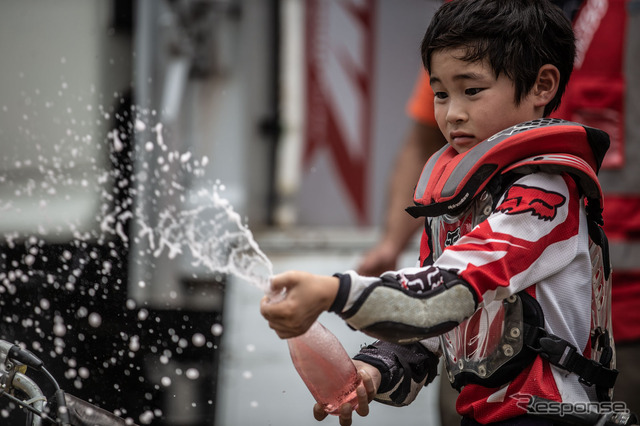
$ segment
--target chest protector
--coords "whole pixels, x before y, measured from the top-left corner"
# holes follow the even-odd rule
[[[415,205],[406,210],[415,217],[426,216],[426,233],[431,236],[429,247],[421,247],[421,265],[429,264],[439,257],[445,247],[454,243],[490,215],[500,197],[520,175],[538,172],[569,174],[577,183],[587,202],[586,207],[589,229],[592,270],[592,289],[591,350],[588,358],[568,342],[544,331],[544,314],[536,300],[524,291],[503,300],[479,307],[475,313],[457,327],[441,336],[441,342],[450,381],[458,389],[471,382],[490,387],[497,387],[515,378],[538,354],[554,365],[579,375],[582,383],[595,386],[599,399],[608,401],[617,375],[610,318],[610,265],[606,238],[602,230],[602,192],[596,176],[609,143],[607,134],[597,129],[558,119],[542,119],[519,124],[495,135],[461,155],[448,146],[433,155],[424,167],[414,195]]]

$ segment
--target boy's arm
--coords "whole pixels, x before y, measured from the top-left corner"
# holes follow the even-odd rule
[[[352,327],[381,340],[405,344],[441,334],[453,328],[474,312],[477,306],[476,296],[471,287],[455,274],[430,266],[425,268],[407,268],[397,272],[388,272],[377,278],[360,276],[353,271],[331,277],[296,271],[287,272],[272,278],[272,289],[276,294],[286,288],[287,297],[281,302],[271,303],[266,296],[261,303],[261,312],[268,321],[271,328],[282,338],[294,337],[305,332],[324,310],[338,313]]]
[[[453,328],[473,314],[479,302],[487,297],[502,298],[521,290],[566,267],[575,256],[576,245],[580,239],[578,222],[580,202],[575,183],[570,178],[557,175],[536,174],[525,176],[512,186],[491,216],[452,246],[448,247],[433,265],[421,268],[409,268],[384,274],[379,278],[363,277],[352,271],[332,277],[320,276],[298,272],[291,272],[274,278],[273,285],[275,292],[286,287],[288,296],[283,302],[275,304],[262,303],[262,313],[281,338],[293,337],[306,331],[324,310],[336,312],[353,328],[384,341],[406,344],[439,335]],[[543,196],[546,205],[557,206],[551,211],[539,211],[520,201],[525,191],[534,191],[536,200]]]

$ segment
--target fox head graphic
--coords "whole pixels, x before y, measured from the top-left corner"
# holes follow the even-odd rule
[[[541,188],[515,184],[509,188],[502,203],[497,207],[497,211],[513,215],[528,212],[542,220],[549,221],[554,219],[557,214],[557,209],[565,203],[566,198],[559,193],[547,191]]]
[[[445,243],[445,246],[449,246],[453,244],[458,240],[460,239],[460,229],[459,227],[452,231],[447,232]]]

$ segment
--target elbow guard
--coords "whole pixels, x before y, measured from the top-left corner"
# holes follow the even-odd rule
[[[410,277],[400,274],[383,276],[381,280],[369,286],[361,293],[348,310],[341,313],[348,325],[378,339],[399,344],[407,344],[442,334],[450,330],[472,315],[477,307],[476,295],[468,283],[453,273],[432,267]],[[437,287],[427,286],[425,291],[416,291],[411,289],[421,274],[428,274],[432,283],[434,272],[441,275]],[[407,283],[408,278],[412,279]]]

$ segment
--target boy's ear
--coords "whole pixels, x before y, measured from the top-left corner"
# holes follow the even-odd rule
[[[551,64],[544,64],[539,70],[537,78],[531,93],[535,98],[535,107],[545,107],[555,96],[559,87],[560,73],[557,67]]]

